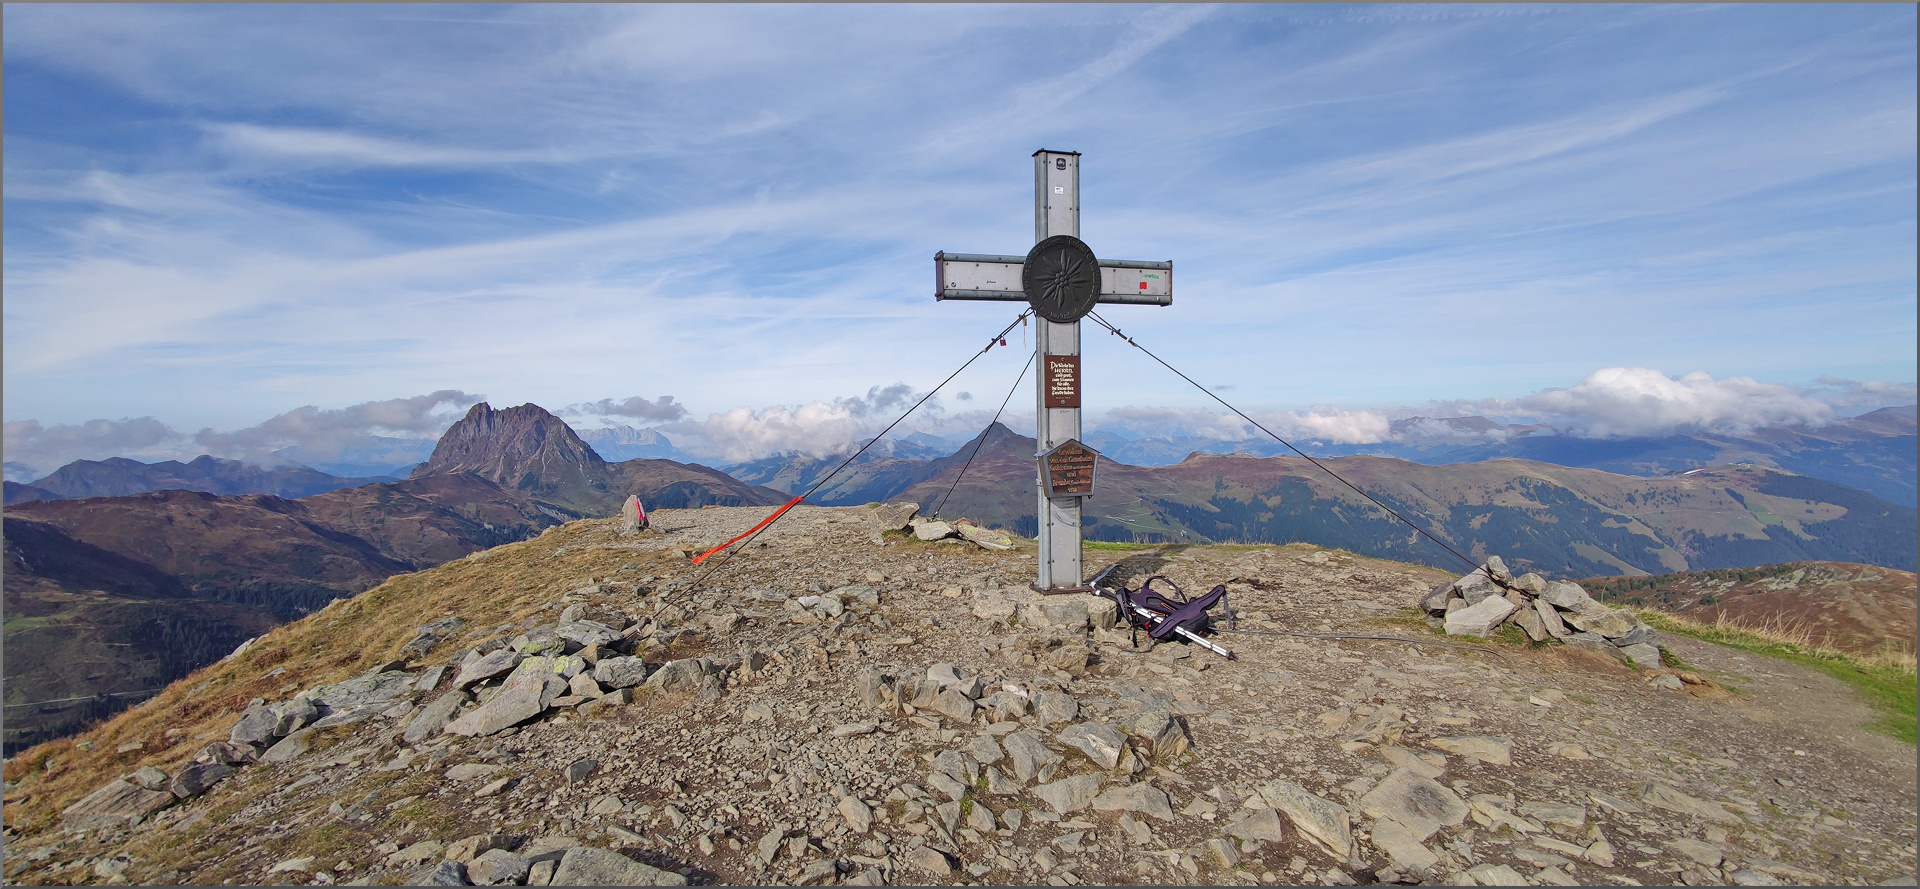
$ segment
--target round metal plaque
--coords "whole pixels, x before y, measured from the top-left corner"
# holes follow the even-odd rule
[[[1096,258],[1088,246],[1075,237],[1057,234],[1042,241],[1027,254],[1022,270],[1023,289],[1030,304],[1040,317],[1058,323],[1075,322],[1092,310],[1098,300],[1100,278]]]

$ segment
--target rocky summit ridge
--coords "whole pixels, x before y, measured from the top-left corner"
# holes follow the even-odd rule
[[[5,879],[15,883],[255,884],[1094,883],[1559,885],[1861,883],[1913,880],[1916,797],[1912,747],[1856,728],[1872,715],[1841,683],[1795,665],[1679,637],[1659,641],[1678,666],[1635,666],[1605,652],[1450,636],[1429,628],[1423,608],[1453,615],[1501,598],[1475,579],[1308,546],[1149,546],[1090,550],[1089,557],[1121,559],[1119,576],[1165,575],[1191,592],[1224,582],[1244,633],[1219,635],[1234,660],[1176,643],[1139,651],[1104,599],[1033,594],[1031,542],[996,549],[918,522],[908,507],[797,507],[697,589],[688,555],[735,536],[766,516],[764,507],[655,511],[650,532],[624,533],[618,519],[578,521],[387,583],[276,629],[79,738],[39,746],[7,762]]]

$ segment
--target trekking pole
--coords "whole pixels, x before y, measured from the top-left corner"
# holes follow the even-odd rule
[[[1176,625],[1173,630],[1183,637],[1229,660],[1235,659],[1230,651],[1210,642],[1181,626]],[[1166,619],[1162,616],[1141,605],[1128,602],[1134,613],[1147,620],[1150,631]],[[1100,573],[1090,584],[1095,589],[1089,594],[1103,598],[1110,598],[1099,591],[1101,582],[1119,566],[1117,562]],[[1113,601],[1119,605],[1124,597],[1112,596]]]

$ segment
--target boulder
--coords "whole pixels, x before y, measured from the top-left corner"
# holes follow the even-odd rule
[[[1642,623],[1638,623],[1625,635],[1611,640],[1615,645],[1623,648],[1630,645],[1646,643],[1654,643],[1657,637],[1656,631],[1651,627]]]
[[[1539,642],[1552,638],[1544,622],[1535,608],[1530,605],[1524,605],[1518,607],[1512,616],[1512,622],[1523,630],[1532,641]]]
[[[576,846],[566,850],[549,883],[556,886],[654,886],[687,885],[687,878],[676,873],[662,870],[638,862],[616,852],[592,847]]]
[[[977,705],[973,699],[969,697],[956,687],[941,691],[935,699],[933,709],[954,720],[961,722],[971,722]]]
[[[912,523],[913,534],[920,541],[935,541],[954,536],[954,527],[948,523],[935,520],[921,520]]]
[[[1374,846],[1387,854],[1397,866],[1430,871],[1440,862],[1437,855],[1423,845],[1422,838],[1415,836],[1414,832],[1394,821],[1383,819],[1375,823],[1371,829],[1370,840]]]
[[[474,885],[515,885],[525,882],[532,864],[531,858],[500,848],[494,848],[481,853],[467,866],[467,875]]]
[[[170,792],[145,789],[122,779],[115,779],[64,810],[62,814],[62,826],[72,831],[139,821],[175,802],[177,798]]]
[[[205,746],[195,755],[194,762],[214,762],[230,765],[241,765],[256,761],[258,757],[258,750],[250,745],[227,742],[213,742]]]
[[[262,754],[261,761],[273,763],[286,762],[305,754],[309,748],[309,738],[314,729],[303,729],[291,733],[276,743]]]
[[[604,687],[616,689],[627,688],[638,685],[645,681],[647,676],[647,665],[640,657],[602,657],[594,669],[592,675],[595,681]]]
[[[620,531],[625,534],[636,533],[648,527],[648,520],[643,506],[639,499],[636,495],[630,495],[622,505]]]
[[[1085,808],[1092,803],[1099,791],[1100,779],[1098,775],[1077,775],[1033,788],[1034,795],[1050,806],[1057,813],[1063,815]]]
[[[692,693],[700,689],[708,673],[707,665],[702,659],[681,659],[668,662],[650,676],[646,682],[646,686],[667,693]]]
[[[1497,583],[1503,586],[1512,580],[1512,575],[1502,559],[1496,555],[1489,557],[1481,568]]]
[[[1259,794],[1268,804],[1281,813],[1313,844],[1338,860],[1345,862],[1355,849],[1347,809],[1311,793],[1295,783],[1283,780],[1273,780],[1260,787]]]
[[[1590,632],[1612,639],[1626,636],[1633,631],[1637,622],[1630,613],[1611,609],[1596,603],[1585,611],[1572,613],[1565,618],[1566,622],[1581,631]]]
[[[356,678],[335,684],[319,686],[305,693],[306,697],[323,712],[336,712],[389,704],[409,694],[416,677],[405,672],[394,670]]]
[[[622,638],[621,631],[600,622],[582,619],[560,624],[556,632],[559,637],[584,647],[591,645],[612,645]]]
[[[446,693],[423,708],[409,724],[402,738],[409,744],[417,744],[438,736],[443,728],[471,698],[466,692],[456,689]]]
[[[1562,610],[1578,612],[1597,604],[1590,597],[1578,584],[1567,581],[1552,581],[1547,583],[1539,598]]]
[[[1509,585],[1514,589],[1522,591],[1531,596],[1537,596],[1544,591],[1547,582],[1540,574],[1530,572],[1513,580]]]
[[[1050,690],[1036,692],[1032,697],[1034,708],[1042,724],[1049,725],[1070,721],[1078,715],[1079,707],[1076,701],[1066,693]]]
[[[140,768],[125,778],[136,785],[149,790],[167,790],[171,779],[166,773],[155,767],[148,765]]]
[[[275,732],[280,718],[273,708],[262,705],[256,705],[248,709],[229,731],[232,743],[257,747],[271,745],[280,735]]]
[[[1056,738],[1059,743],[1078,749],[1095,763],[1106,769],[1114,769],[1119,763],[1125,744],[1125,735],[1113,724],[1084,722],[1070,726],[1059,733]]]
[[[955,529],[960,537],[984,549],[999,551],[1014,549],[1014,541],[1011,536],[999,531],[983,528],[963,518],[955,524]]]
[[[1378,819],[1390,820],[1405,828],[1418,841],[1424,841],[1438,829],[1461,824],[1471,812],[1470,807],[1451,790],[1433,780],[1406,769],[1398,769],[1391,773],[1377,785],[1354,803],[1359,810]]]
[[[857,834],[865,834],[871,827],[873,815],[871,808],[863,801],[853,796],[843,796],[838,801],[837,810],[846,821],[850,830]]]
[[[1045,765],[1062,761],[1062,756],[1045,746],[1041,740],[1031,732],[1017,731],[1007,735],[1001,742],[1005,749],[1016,777],[1023,784],[1032,780]]]
[[[1628,657],[1635,667],[1646,669],[1656,668],[1662,665],[1660,648],[1654,644],[1642,642],[1637,644],[1619,646],[1619,650]]]
[[[1085,604],[1088,614],[1089,623],[1094,630],[1101,630],[1113,628],[1118,622],[1118,604],[1112,600],[1102,597],[1089,597]]]
[[[1448,611],[1445,618],[1445,632],[1449,635],[1487,636],[1516,610],[1514,605],[1502,596],[1490,595],[1473,605]]]
[[[1435,587],[1422,597],[1419,604],[1424,611],[1434,614],[1443,614],[1447,609],[1447,604],[1449,600],[1455,597],[1455,584],[1452,580]]]
[[[1084,632],[1090,624],[1089,609],[1090,597],[1074,596],[1070,597],[1047,597],[1024,605],[1021,610],[1022,623],[1040,627],[1056,627],[1075,632]]]
[[[322,715],[319,708],[308,695],[300,695],[274,706],[273,710],[277,718],[274,732],[275,736],[284,736],[317,720]]]
[[[545,711],[551,702],[567,690],[566,683],[553,673],[534,672],[520,676],[508,682],[499,695],[484,705],[446,724],[442,729],[445,733],[469,736],[490,735],[534,717]]]
[[[1567,628],[1557,609],[1544,599],[1536,599],[1533,603],[1533,607],[1546,632],[1554,638],[1562,639],[1574,632]]]
[[[211,763],[191,763],[181,768],[171,781],[169,789],[174,796],[183,800],[199,796],[218,783],[235,774],[237,770],[233,767],[223,763],[213,762]]]
[[[907,502],[895,502],[883,504],[872,509],[869,515],[870,521],[881,531],[896,531],[906,529],[918,513],[918,504]]]
[[[1008,621],[1016,615],[1019,607],[1015,601],[1003,593],[995,590],[975,589],[972,594],[973,598],[972,611],[973,615],[983,620],[995,620]]]
[[[891,713],[897,708],[897,692],[893,681],[876,669],[866,668],[855,678],[855,691],[863,706],[884,713]]]
[[[477,659],[464,664],[456,675],[453,685],[457,690],[507,673],[516,668],[523,658],[518,652],[503,648],[489,653]]]

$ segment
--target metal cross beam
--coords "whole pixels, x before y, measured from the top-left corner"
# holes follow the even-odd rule
[[[1036,402],[1038,551],[1036,589],[1045,592],[1084,592],[1081,497],[1091,495],[1095,454],[1081,444],[1080,318],[1094,304],[1170,305],[1172,301],[1172,262],[1094,260],[1099,275],[1093,299],[1068,312],[1068,321],[1047,320],[1046,315],[1062,316],[1058,307],[1041,295],[1033,281],[1042,265],[1057,289],[1070,276],[1080,276],[1083,271],[1068,253],[1095,259],[1079,240],[1079,153],[1042,150],[1035,153],[1035,243],[1069,241],[1060,260],[1048,265],[1036,257],[1036,269],[1027,269],[1027,261],[1041,251],[1038,245],[1030,256],[942,253],[935,254],[936,299],[1029,302],[1041,313],[1036,318]],[[1066,283],[1091,284],[1085,276]]]

